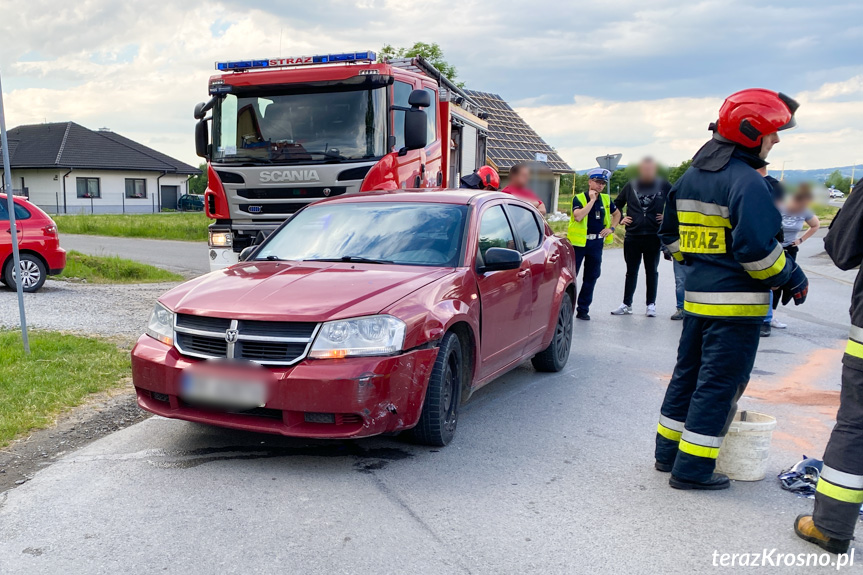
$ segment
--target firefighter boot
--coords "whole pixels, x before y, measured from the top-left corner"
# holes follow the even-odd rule
[[[801,539],[814,544],[831,553],[840,554],[847,553],[850,546],[850,540],[833,539],[823,534],[815,525],[811,515],[801,514],[796,518],[794,528],[795,532]]]
[[[699,482],[681,479],[672,475],[669,480],[669,485],[675,489],[688,490],[722,490],[730,487],[730,481],[727,475],[714,472],[710,478],[703,482]]]

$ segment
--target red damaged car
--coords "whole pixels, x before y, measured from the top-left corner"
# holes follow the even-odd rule
[[[530,358],[538,371],[560,371],[566,364],[571,347],[575,295],[573,250],[567,240],[555,237],[533,206],[500,192],[444,191],[386,192],[346,196],[320,201],[301,210],[259,245],[243,251],[241,263],[187,282],[161,296],[151,315],[147,331],[132,350],[133,378],[140,407],[163,416],[245,430],[314,438],[350,438],[410,430],[420,443],[445,446],[454,436],[460,404],[475,390]]]

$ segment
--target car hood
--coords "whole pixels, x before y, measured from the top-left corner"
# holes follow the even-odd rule
[[[175,312],[209,316],[276,321],[319,321],[376,314],[416,290],[453,272],[453,268],[347,263],[301,262],[272,262],[257,261],[243,263],[207,274],[179,286],[163,295],[159,300]]]

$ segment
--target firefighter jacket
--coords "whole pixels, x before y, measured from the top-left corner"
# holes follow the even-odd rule
[[[843,207],[835,217],[825,238],[825,249],[837,267],[843,270],[853,269],[863,264],[863,235],[861,235],[860,223],[863,219],[863,179],[854,189]],[[850,310],[852,326],[843,364],[863,372],[863,274],[858,273],[854,286]]]
[[[664,216],[659,233],[663,243],[675,259],[689,266],[686,277],[684,308],[687,313],[702,317],[754,322],[761,322],[768,312],[771,288],[781,286],[789,280],[794,265],[775,238],[781,227],[781,217],[772,199],[770,186],[754,168],[764,164],[759,158],[734,148],[721,162],[698,162],[698,154],[693,164],[673,186],[665,206]]]

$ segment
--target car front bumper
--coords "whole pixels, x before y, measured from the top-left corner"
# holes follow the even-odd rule
[[[323,360],[305,360],[293,366],[268,368],[277,380],[274,394],[264,407],[242,412],[231,412],[200,408],[186,404],[180,395],[181,375],[184,369],[200,361],[183,356],[173,348],[142,334],[132,351],[132,373],[139,407],[158,415],[242,430],[312,438],[357,438],[408,429],[416,425],[421,411],[428,380],[437,355],[437,347],[412,350],[396,356]]]

